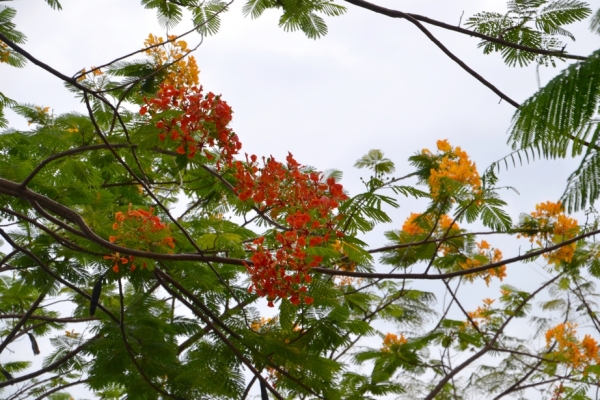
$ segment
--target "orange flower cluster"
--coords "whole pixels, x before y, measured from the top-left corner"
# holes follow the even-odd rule
[[[169,253],[174,249],[175,245],[168,226],[161,222],[160,218],[155,215],[153,207],[148,211],[141,209],[132,209],[131,203],[127,213],[119,212],[115,213],[115,221],[112,227],[114,231],[116,231],[115,235],[109,237],[110,243],[117,243],[124,247],[140,250],[149,251],[155,248],[166,248]],[[130,267],[131,271],[135,270],[134,256],[123,256],[118,253],[114,253],[103,257],[114,262],[113,269],[115,273],[119,273],[119,263],[123,265],[130,263]],[[144,261],[142,268],[147,267]]]
[[[407,343],[408,342],[406,338],[405,338],[403,334],[398,335],[391,333],[387,333],[383,341],[383,342],[382,346],[380,350],[384,352],[389,352],[392,346],[402,345]]]
[[[402,227],[402,231],[412,235],[419,235],[431,232],[434,228],[434,224],[435,222],[432,217],[422,218],[418,221],[416,220],[423,214],[419,213],[411,213],[409,217],[405,221]],[[444,233],[449,230],[459,230],[458,224],[454,223],[452,218],[444,213],[439,218],[435,227],[436,233]]]
[[[0,42],[0,63],[8,63],[10,55],[10,53],[9,46],[5,43],[1,41]]]
[[[567,323],[562,323],[551,329],[546,332],[546,347],[549,347],[554,339],[558,345],[558,349],[550,354],[574,369],[582,369],[589,365],[600,363],[600,358],[598,342],[589,335],[586,334],[580,342],[576,336],[576,329],[577,325],[568,321]]]
[[[144,52],[152,57],[155,64],[159,69],[169,63],[173,63],[167,69],[167,76],[163,82],[166,85],[170,85],[179,88],[190,88],[199,84],[199,70],[195,58],[192,56],[185,57],[190,51],[187,44],[184,40],[175,40],[177,36],[173,35],[167,36],[170,42],[160,45],[163,41],[163,37],[158,37],[150,33],[144,44],[148,49]]]
[[[574,238],[578,234],[580,229],[577,220],[566,215],[560,202],[555,203],[549,201],[536,205],[536,211],[532,212],[530,217],[536,220],[540,231],[534,234],[530,234],[524,233],[518,236],[529,237],[530,242],[534,242],[541,247],[558,244],[566,240]],[[576,247],[576,243],[572,243],[544,255],[548,262],[557,266],[563,262],[570,263],[575,253]]]
[[[275,298],[290,298],[291,303],[297,305],[302,301],[309,305],[314,300],[305,295],[307,288],[303,285],[310,282],[309,269],[319,265],[323,257],[308,254],[306,249],[328,243],[333,232],[338,236],[344,236],[341,232],[335,230],[335,217],[333,213],[341,201],[347,198],[343,191],[343,187],[330,177],[324,183],[322,173],[304,171],[301,165],[289,154],[284,165],[273,158],[263,159],[263,167],[259,168],[257,157],[253,154],[244,164],[240,161],[235,163],[237,184],[235,188],[240,199],[253,201],[262,211],[269,211],[271,217],[287,225],[290,229],[282,233],[276,231],[275,238],[279,248],[272,250],[264,245],[265,237],[258,238],[247,248],[254,253],[251,258],[252,264],[246,265],[252,279],[249,291],[268,298],[271,307]]]
[[[437,143],[437,148],[440,153],[441,160],[436,168],[430,170],[429,183],[433,199],[439,198],[442,185],[442,178],[448,178],[457,181],[469,187],[476,192],[481,189],[481,180],[475,164],[469,158],[466,152],[462,151],[460,147],[452,147],[447,140],[439,140]],[[430,150],[424,149],[422,153],[430,154]]]
[[[490,321],[491,317],[490,310],[491,312],[491,305],[496,301],[489,298],[483,299],[483,306],[478,306],[476,310],[472,312],[467,313],[471,320],[466,322],[465,323],[465,328],[471,324],[471,322],[478,327],[480,323],[486,323]]]
[[[489,244],[484,240],[476,244],[478,249],[478,258],[468,258],[465,262],[460,264],[462,269],[466,270],[492,263],[500,262],[502,259],[502,253],[499,249],[491,248]],[[464,278],[472,282],[477,277],[483,277],[488,287],[492,278],[497,277],[501,282],[505,276],[506,278],[506,266],[502,265],[502,266],[497,267],[467,275]]]
[[[428,234],[433,231],[432,238],[440,238],[446,236],[451,236],[459,232],[460,228],[458,224],[454,222],[450,216],[444,214],[439,217],[437,221],[431,216],[424,217],[419,213],[411,213],[402,226],[402,232],[415,236]],[[455,250],[452,246],[445,243],[441,243],[439,249],[445,256]]]
[[[179,89],[169,84],[162,84],[155,98],[145,99],[146,105],[139,110],[141,115],[148,113],[152,116],[156,126],[160,130],[159,137],[161,141],[171,140],[180,145],[174,150],[180,154],[185,154],[192,159],[198,151],[204,150],[206,157],[211,161],[214,156],[207,149],[214,147],[214,151],[220,154],[220,158],[216,161],[218,170],[223,159],[227,165],[232,166],[233,156],[238,153],[242,146],[237,136],[228,126],[232,118],[232,111],[230,106],[218,96],[211,92],[202,96],[202,87],[193,87],[189,89]],[[182,112],[176,117],[164,118],[160,116],[167,111],[170,116],[173,109]]]

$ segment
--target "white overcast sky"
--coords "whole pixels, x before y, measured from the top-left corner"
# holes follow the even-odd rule
[[[278,28],[278,11],[270,11],[257,20],[242,17],[240,0],[223,17],[221,31],[215,36],[207,37],[195,54],[201,73],[200,81],[206,90],[221,94],[234,110],[233,126],[243,144],[243,152],[283,159],[290,150],[299,162],[322,170],[334,168],[344,171],[343,185],[352,193],[360,192],[359,172],[351,168],[355,161],[370,149],[381,149],[396,163],[398,176],[412,171],[405,159],[425,147],[433,149],[437,139],[446,139],[467,151],[482,171],[493,161],[508,154],[507,131],[514,109],[460,68],[409,22],[390,18],[348,5],[348,14],[327,20],[330,34],[316,41],[308,39],[300,32],[289,33]],[[25,49],[42,61],[68,75],[140,48],[149,33],[164,35],[153,11],[144,10],[137,0],[61,0],[64,10],[52,11],[42,0],[17,1],[3,3],[17,9],[16,25],[29,37]],[[498,55],[484,55],[477,47],[478,39],[427,26],[452,52],[514,100],[521,102],[537,91],[536,67],[508,68]],[[506,191],[510,215],[516,219],[519,213],[531,211],[538,202],[558,199],[576,162],[568,161],[538,162],[500,173],[500,184],[514,186],[521,195]],[[0,65],[0,91],[17,101],[52,107],[55,113],[84,110],[58,79],[30,63],[24,70]],[[480,11],[505,11],[505,1],[461,0],[450,1],[376,1],[380,5],[456,24]],[[586,21],[572,26],[577,42],[568,41],[567,51],[586,56],[598,48],[599,37],[591,34]],[[393,214],[398,221],[384,229],[398,229],[409,212],[421,212],[426,205],[403,200],[401,209]],[[567,64],[560,62],[558,68],[539,68],[542,85]],[[525,275],[513,274],[514,283],[520,283],[539,272],[531,271]],[[180,33],[192,26],[185,20],[171,32]],[[10,114],[14,127],[26,127],[25,121]],[[191,47],[201,39],[196,35],[186,40]],[[476,305],[486,294],[480,293],[474,299]],[[501,247],[506,258],[515,254]],[[600,5],[592,0],[594,10]],[[518,267],[511,266],[508,275]]]

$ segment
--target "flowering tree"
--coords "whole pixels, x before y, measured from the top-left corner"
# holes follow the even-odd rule
[[[537,389],[552,398],[584,398],[600,378],[600,322],[597,316],[595,281],[600,275],[600,248],[593,238],[600,232],[594,212],[583,223],[568,214],[560,201],[544,202],[512,221],[499,192],[495,165],[480,172],[463,149],[441,138],[432,149],[419,149],[409,160],[413,173],[395,178],[395,165],[378,150],[370,150],[354,166],[371,171],[362,193],[348,193],[339,182],[340,172],[324,173],[305,166],[290,153],[283,159],[243,153],[243,138],[231,130],[232,108],[224,98],[200,87],[197,63],[182,36],[148,36],[135,61],[115,61],[68,76],[41,62],[18,45],[25,39],[11,21],[15,11],[0,7],[0,62],[18,67],[29,61],[49,71],[83,99],[87,113],[51,114],[46,105],[19,104],[0,94],[0,107],[10,107],[30,122],[29,130],[6,129],[0,136],[0,212],[3,222],[0,233],[8,249],[0,260],[0,315],[2,327],[0,388],[6,398],[70,398],[69,389],[80,384],[100,398],[246,399],[255,383],[264,398],[366,399],[387,396],[434,399],[456,399],[479,394],[498,398]],[[561,26],[589,16],[588,5],[576,1],[548,3],[541,1],[515,1],[505,16],[482,12],[468,21],[473,30],[460,29],[483,39],[484,52],[501,51],[509,65],[551,61],[566,56],[554,35],[569,35]],[[590,89],[595,103],[565,130],[537,131],[547,93],[538,93],[518,112],[515,127],[527,149],[542,149],[548,156],[569,145],[595,159],[598,93]],[[331,2],[274,2],[248,1],[244,11],[255,18],[268,8],[282,9],[281,25],[317,37],[326,32],[320,14],[340,15],[344,8]],[[457,290],[482,282],[489,287],[515,271],[510,266],[533,259],[544,263],[548,276],[534,292],[507,285],[486,291],[477,309],[464,308]],[[143,0],[171,25],[188,8],[201,34],[215,33],[226,3],[214,2]],[[525,253],[506,259],[491,235],[509,236],[531,246]],[[396,208],[405,197],[421,199],[422,207],[403,221],[392,221],[385,207]],[[582,207],[599,196],[587,189],[595,180],[580,172],[573,194]],[[376,225],[393,222],[398,228],[384,233],[388,245],[376,248],[363,240]],[[348,0],[352,4],[405,19],[422,28],[422,17],[389,10],[358,0]],[[419,281],[440,281],[446,289],[447,301],[435,309],[436,296],[419,285]],[[581,60],[579,71],[590,68],[593,89],[598,83],[597,55]],[[30,341],[32,353],[19,352],[17,359],[6,359],[6,352],[22,339]],[[266,302],[276,315],[267,319],[256,307]],[[46,305],[58,301],[71,305],[61,311],[50,311]],[[183,197],[188,207],[176,215],[173,205]],[[512,326],[532,326],[528,332],[515,332]],[[48,345],[37,344],[42,336],[51,336]],[[46,0],[52,7],[61,8],[57,0]],[[532,129],[540,135],[524,140]],[[40,354],[42,366],[31,363]],[[477,222],[484,230],[471,230]]]

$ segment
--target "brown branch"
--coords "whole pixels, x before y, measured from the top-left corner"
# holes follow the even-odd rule
[[[29,318],[38,307],[43,300],[47,293],[47,290],[43,290],[38,297],[32,304],[26,313],[25,313],[0,345],[0,355],[4,349],[8,346],[15,337],[19,331],[27,321]]]
[[[11,379],[11,380],[0,382],[0,388],[1,388],[21,382],[29,380],[43,374],[51,371],[60,366],[64,363],[70,359],[74,357],[82,351],[94,340],[101,335],[96,335],[86,342],[75,349],[66,354],[62,357],[56,361],[41,369],[35,372],[25,375]]]
[[[103,144],[95,145],[84,146],[67,150],[59,153],[54,154],[45,159],[40,162],[21,184],[21,187],[26,187],[27,185],[44,166],[57,159],[71,155],[77,154],[88,151],[102,149],[108,149],[107,145]],[[130,147],[130,144],[112,144],[111,146],[115,148]]]
[[[87,378],[89,379],[85,379],[73,382],[67,383],[68,384],[58,386],[46,392],[35,399],[36,400],[41,400],[46,397],[47,397],[52,394],[61,390],[87,382],[91,379]]]
[[[208,325],[211,329],[235,355],[253,374],[259,381],[264,383],[268,390],[279,400],[285,400],[260,373],[253,365],[249,359],[244,356],[242,352],[227,338],[207,316],[200,312],[182,296],[170,287],[168,283],[162,280],[162,276],[169,276],[159,271],[157,267],[154,271],[157,280],[166,291],[176,298],[203,321],[204,323]]]
[[[521,105],[513,100],[471,68],[446,48],[435,36],[413,17],[405,13],[401,13],[405,19],[414,24],[420,30],[443,52],[451,59],[472,76],[495,93],[501,98],[516,108],[517,108]],[[345,0],[348,1],[356,1],[354,0]]]
[[[208,256],[196,253],[172,254],[147,252],[123,247],[113,244],[97,235],[86,223],[82,217],[75,211],[47,197],[32,191],[29,188],[21,189],[19,184],[0,178],[0,193],[34,202],[61,217],[77,225],[82,230],[80,232],[67,225],[66,226],[75,234],[80,235],[111,251],[144,258],[178,261],[193,261],[212,262],[239,265],[251,264],[251,261],[226,257],[214,256]]]
[[[488,264],[483,266],[477,267],[471,269],[438,274],[410,273],[382,273],[354,272],[338,270],[334,270],[320,267],[314,267],[311,270],[322,274],[344,276],[368,278],[400,279],[433,280],[438,280],[473,274],[478,272],[485,271],[490,269],[536,257],[549,252],[553,251],[570,244],[586,238],[600,234],[600,230],[594,230],[565,241],[561,243],[538,250],[527,253],[523,255]]]
[[[67,287],[89,300],[91,299],[91,296],[86,293],[57,274],[53,271],[47,266],[34,254],[30,251],[19,245],[15,243],[12,239],[4,230],[0,229],[0,234],[13,248],[17,249],[29,257],[43,270],[49,275]],[[107,314],[107,316],[117,323],[120,321],[115,317],[113,313],[100,304],[99,303],[97,307]]]
[[[22,214],[6,208],[0,206],[0,211],[1,211],[14,216],[20,220],[25,221],[33,225],[39,229],[45,232],[55,239],[57,242],[66,248],[88,254],[98,256],[103,256],[103,254],[95,253],[77,245],[69,241],[65,238],[61,236],[36,220],[28,217]],[[64,227],[66,224],[60,224],[59,227]],[[80,235],[80,231],[76,233]]]
[[[81,318],[71,317],[55,318],[47,316],[35,315],[30,315],[28,319],[33,320],[38,320],[51,322],[58,323],[73,323],[95,321],[100,319],[95,317]],[[0,319],[21,318],[25,315],[23,314],[0,314]]]
[[[518,315],[528,302],[549,285],[563,275],[562,272],[544,284],[524,299],[508,318],[504,321],[490,341],[480,350],[475,354],[453,369],[439,381],[432,391],[426,396],[424,400],[432,400],[454,376],[455,376],[474,361],[478,359],[491,350],[510,321]]]

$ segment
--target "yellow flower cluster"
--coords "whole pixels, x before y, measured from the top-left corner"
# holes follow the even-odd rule
[[[46,107],[34,106],[35,110],[41,115],[48,114],[50,110],[50,107]]]
[[[477,267],[492,263],[500,262],[502,259],[502,253],[499,249],[491,248],[488,242],[482,240],[481,242],[476,244],[478,248],[478,255],[486,259],[476,258],[469,258],[464,262],[460,264],[461,268],[464,270],[468,270]],[[501,282],[505,276],[506,278],[506,266],[501,266],[482,271],[465,276],[466,279],[472,282],[476,277],[482,277],[488,287],[492,278],[497,277]]]
[[[193,87],[199,85],[199,70],[195,58],[191,56],[186,57],[186,54],[190,52],[185,41],[181,40],[176,40],[177,36],[173,35],[167,36],[170,42],[160,45],[164,42],[163,38],[150,34],[144,43],[147,48],[146,53],[152,57],[158,68],[160,68],[167,64],[172,63],[167,69],[167,76],[164,81],[164,84],[171,85],[177,89]]]
[[[85,68],[80,71],[80,75],[77,79],[78,83],[79,82],[86,80],[89,73]],[[103,75],[103,73],[100,68],[98,68],[94,66],[92,66],[90,70],[90,71],[93,75],[94,76],[99,76]]]
[[[529,234],[525,233],[518,236],[529,237],[530,242],[535,243],[541,247],[560,243],[574,237],[578,234],[580,229],[577,220],[564,214],[563,208],[560,202],[555,203],[549,201],[535,205],[537,210],[531,213],[531,217],[537,221],[540,231],[534,234]],[[575,252],[576,247],[576,243],[572,243],[557,250],[543,255],[548,261],[548,262],[557,266],[564,262],[571,262]]]
[[[388,333],[384,338],[382,346],[380,350],[382,351],[389,352],[392,346],[405,344],[409,341],[405,338],[403,334],[397,335],[392,333]]]
[[[437,150],[443,154],[438,166],[430,171],[429,183],[433,199],[439,198],[442,184],[442,179],[447,178],[457,181],[465,185],[470,187],[473,191],[478,192],[481,188],[481,180],[475,164],[469,158],[466,152],[462,151],[460,147],[452,147],[447,140],[439,140],[437,143]],[[425,148],[422,153],[431,153]]]
[[[269,330],[268,325],[277,321],[277,318],[273,319],[274,318],[267,318],[263,317],[259,320],[256,320],[251,323],[250,326],[251,329],[256,332],[264,331],[268,331]]]
[[[559,345],[557,350],[551,353],[555,360],[559,360],[565,363],[569,366],[575,369],[582,369],[589,365],[600,363],[600,359],[598,342],[589,335],[586,334],[580,342],[576,336],[576,329],[577,325],[568,321],[567,323],[562,323],[551,329],[546,332],[546,347],[550,347],[553,339]]]
[[[76,333],[73,328],[71,331],[65,331],[65,335],[70,338],[77,339],[79,335],[79,333]]]
[[[348,276],[337,276],[333,278],[336,280],[336,285],[341,286],[356,284],[360,284],[363,280],[363,278],[355,278]],[[335,242],[331,245],[332,249],[340,253],[344,256],[348,255],[345,247],[351,246],[350,244],[343,242],[339,240],[335,240]],[[356,267],[356,263],[350,262],[345,262],[339,266],[339,270],[343,271],[347,271],[354,272]]]
[[[50,107],[46,107],[34,106],[34,108],[37,113],[37,115],[32,119],[27,121],[29,126],[30,125],[34,123],[42,121],[48,116],[50,111]]]

